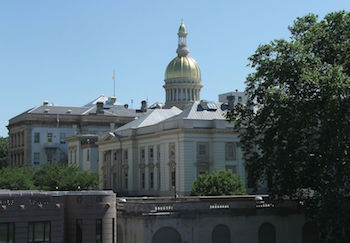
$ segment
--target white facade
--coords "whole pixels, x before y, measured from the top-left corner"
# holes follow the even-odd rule
[[[68,146],[68,164],[76,166],[80,168],[85,171],[98,172],[98,149],[95,143],[98,136],[93,134],[86,134],[82,135],[77,135],[70,137],[66,139]]]
[[[98,143],[99,149],[99,161],[100,187],[104,189],[112,189],[118,193],[128,195],[171,195],[175,194],[188,195],[192,189],[192,185],[199,174],[226,169],[231,169],[238,175],[245,180],[244,164],[237,131],[233,130],[233,124],[226,122],[222,103],[215,103],[217,110],[201,109],[202,102],[195,102],[182,112],[175,108],[168,110],[155,110],[151,113],[132,122],[118,129],[114,132],[101,137]]]

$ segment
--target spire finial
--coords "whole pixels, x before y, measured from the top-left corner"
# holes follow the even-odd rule
[[[184,19],[182,17],[181,22],[181,24],[178,31],[178,45],[177,52],[178,56],[187,56],[189,52],[187,45],[187,39],[186,41],[187,31],[184,23]]]

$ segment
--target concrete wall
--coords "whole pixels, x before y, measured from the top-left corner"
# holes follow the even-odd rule
[[[159,237],[163,241],[155,241],[155,235],[166,228],[176,232],[177,231],[180,236],[182,243],[213,243],[222,241],[213,241],[213,231],[216,226],[223,225],[228,228],[230,241],[225,243],[258,243],[259,231],[260,227],[265,223],[271,223],[275,230],[276,243],[302,243],[302,229],[305,222],[304,216],[301,210],[293,203],[285,205],[274,205],[267,203],[259,204],[252,198],[227,197],[225,198],[218,198],[188,199],[180,198],[176,201],[156,199],[135,200],[126,198],[126,203],[122,203],[122,207],[118,212],[118,239],[123,239],[117,243],[133,243],[144,242],[157,243],[161,242],[174,243],[173,239],[177,236],[169,233]]]

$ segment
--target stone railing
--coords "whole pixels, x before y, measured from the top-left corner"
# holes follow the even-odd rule
[[[267,195],[253,195],[251,196],[231,196],[209,197],[182,197],[178,198],[164,197],[159,197],[155,198],[149,197],[135,198],[131,197],[121,198],[117,198],[117,210],[122,213],[123,212],[129,214],[140,214],[144,215],[153,214],[169,214],[185,212],[187,213],[194,212],[208,212],[227,211],[244,212],[253,210],[254,211],[261,208],[270,208],[275,207],[273,203],[267,201]]]

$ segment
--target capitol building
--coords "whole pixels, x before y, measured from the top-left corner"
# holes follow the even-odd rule
[[[187,43],[187,30],[183,20],[177,33],[178,39],[177,56],[169,63],[165,71],[164,86],[166,97],[164,109],[151,109],[137,119],[126,124],[113,131],[102,134],[96,143],[98,147],[100,189],[113,189],[118,195],[145,195],[160,196],[177,194],[178,195],[188,195],[191,191],[193,183],[200,174],[227,169],[231,170],[245,180],[246,174],[244,167],[244,162],[238,136],[238,131],[234,129],[233,124],[226,121],[225,116],[228,107],[233,105],[234,100],[232,95],[228,94],[229,101],[217,102],[202,100],[200,94],[202,86],[200,68],[196,61],[189,55],[189,49]],[[243,98],[237,98],[237,102]]]

